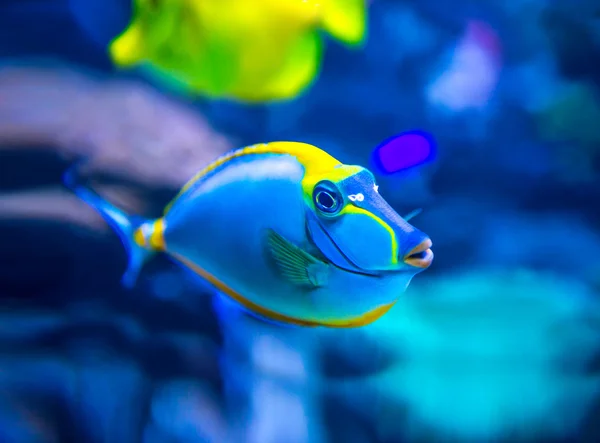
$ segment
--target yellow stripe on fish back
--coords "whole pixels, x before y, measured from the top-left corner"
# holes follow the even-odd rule
[[[273,142],[253,145],[232,151],[223,155],[201,170],[185,184],[177,195],[166,207],[164,212],[165,216],[172,206],[192,185],[212,171],[233,159],[252,154],[286,154],[294,156],[304,167],[307,174],[314,174],[330,170],[341,163],[336,159],[324,151],[312,145],[298,142]]]

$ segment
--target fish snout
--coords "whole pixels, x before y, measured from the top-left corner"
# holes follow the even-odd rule
[[[431,264],[433,260],[434,255],[431,249],[432,245],[432,241],[428,238],[425,238],[423,241],[406,253],[402,259],[404,263],[412,267],[423,269],[428,268]]]

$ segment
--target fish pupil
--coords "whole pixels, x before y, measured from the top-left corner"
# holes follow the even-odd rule
[[[320,191],[317,195],[316,199],[318,204],[324,209],[329,210],[333,209],[335,207],[336,201],[334,197],[329,193],[325,191]]]

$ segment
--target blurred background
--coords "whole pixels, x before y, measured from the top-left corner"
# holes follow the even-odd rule
[[[0,443],[111,442],[177,443],[550,442],[599,442],[600,430],[600,7],[595,0],[552,1],[538,0],[482,1],[320,0],[0,0]],[[347,330],[285,328],[252,319],[191,274],[158,256],[146,267],[133,291],[119,284],[127,259],[118,238],[96,213],[64,189],[61,176],[73,162],[84,161],[80,170],[102,195],[131,213],[155,217],[194,173],[231,148],[278,139],[314,143],[345,163],[370,166],[378,178],[381,193],[401,214],[423,208],[412,223],[432,237],[436,257],[431,268],[416,277],[394,309],[369,327]],[[415,145],[399,143],[398,156],[416,160],[389,167],[376,160],[380,142],[408,131],[420,131],[435,141],[427,162],[412,155]]]

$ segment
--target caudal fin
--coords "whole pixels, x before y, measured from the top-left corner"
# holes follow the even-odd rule
[[[122,277],[122,284],[126,287],[130,288],[134,286],[140,271],[146,261],[154,254],[153,250],[141,245],[136,242],[135,235],[137,229],[148,221],[130,216],[104,199],[94,191],[77,183],[75,171],[75,167],[71,167],[65,174],[63,178],[65,186],[71,190],[80,198],[96,210],[116,232],[127,251],[128,259],[128,267]]]

